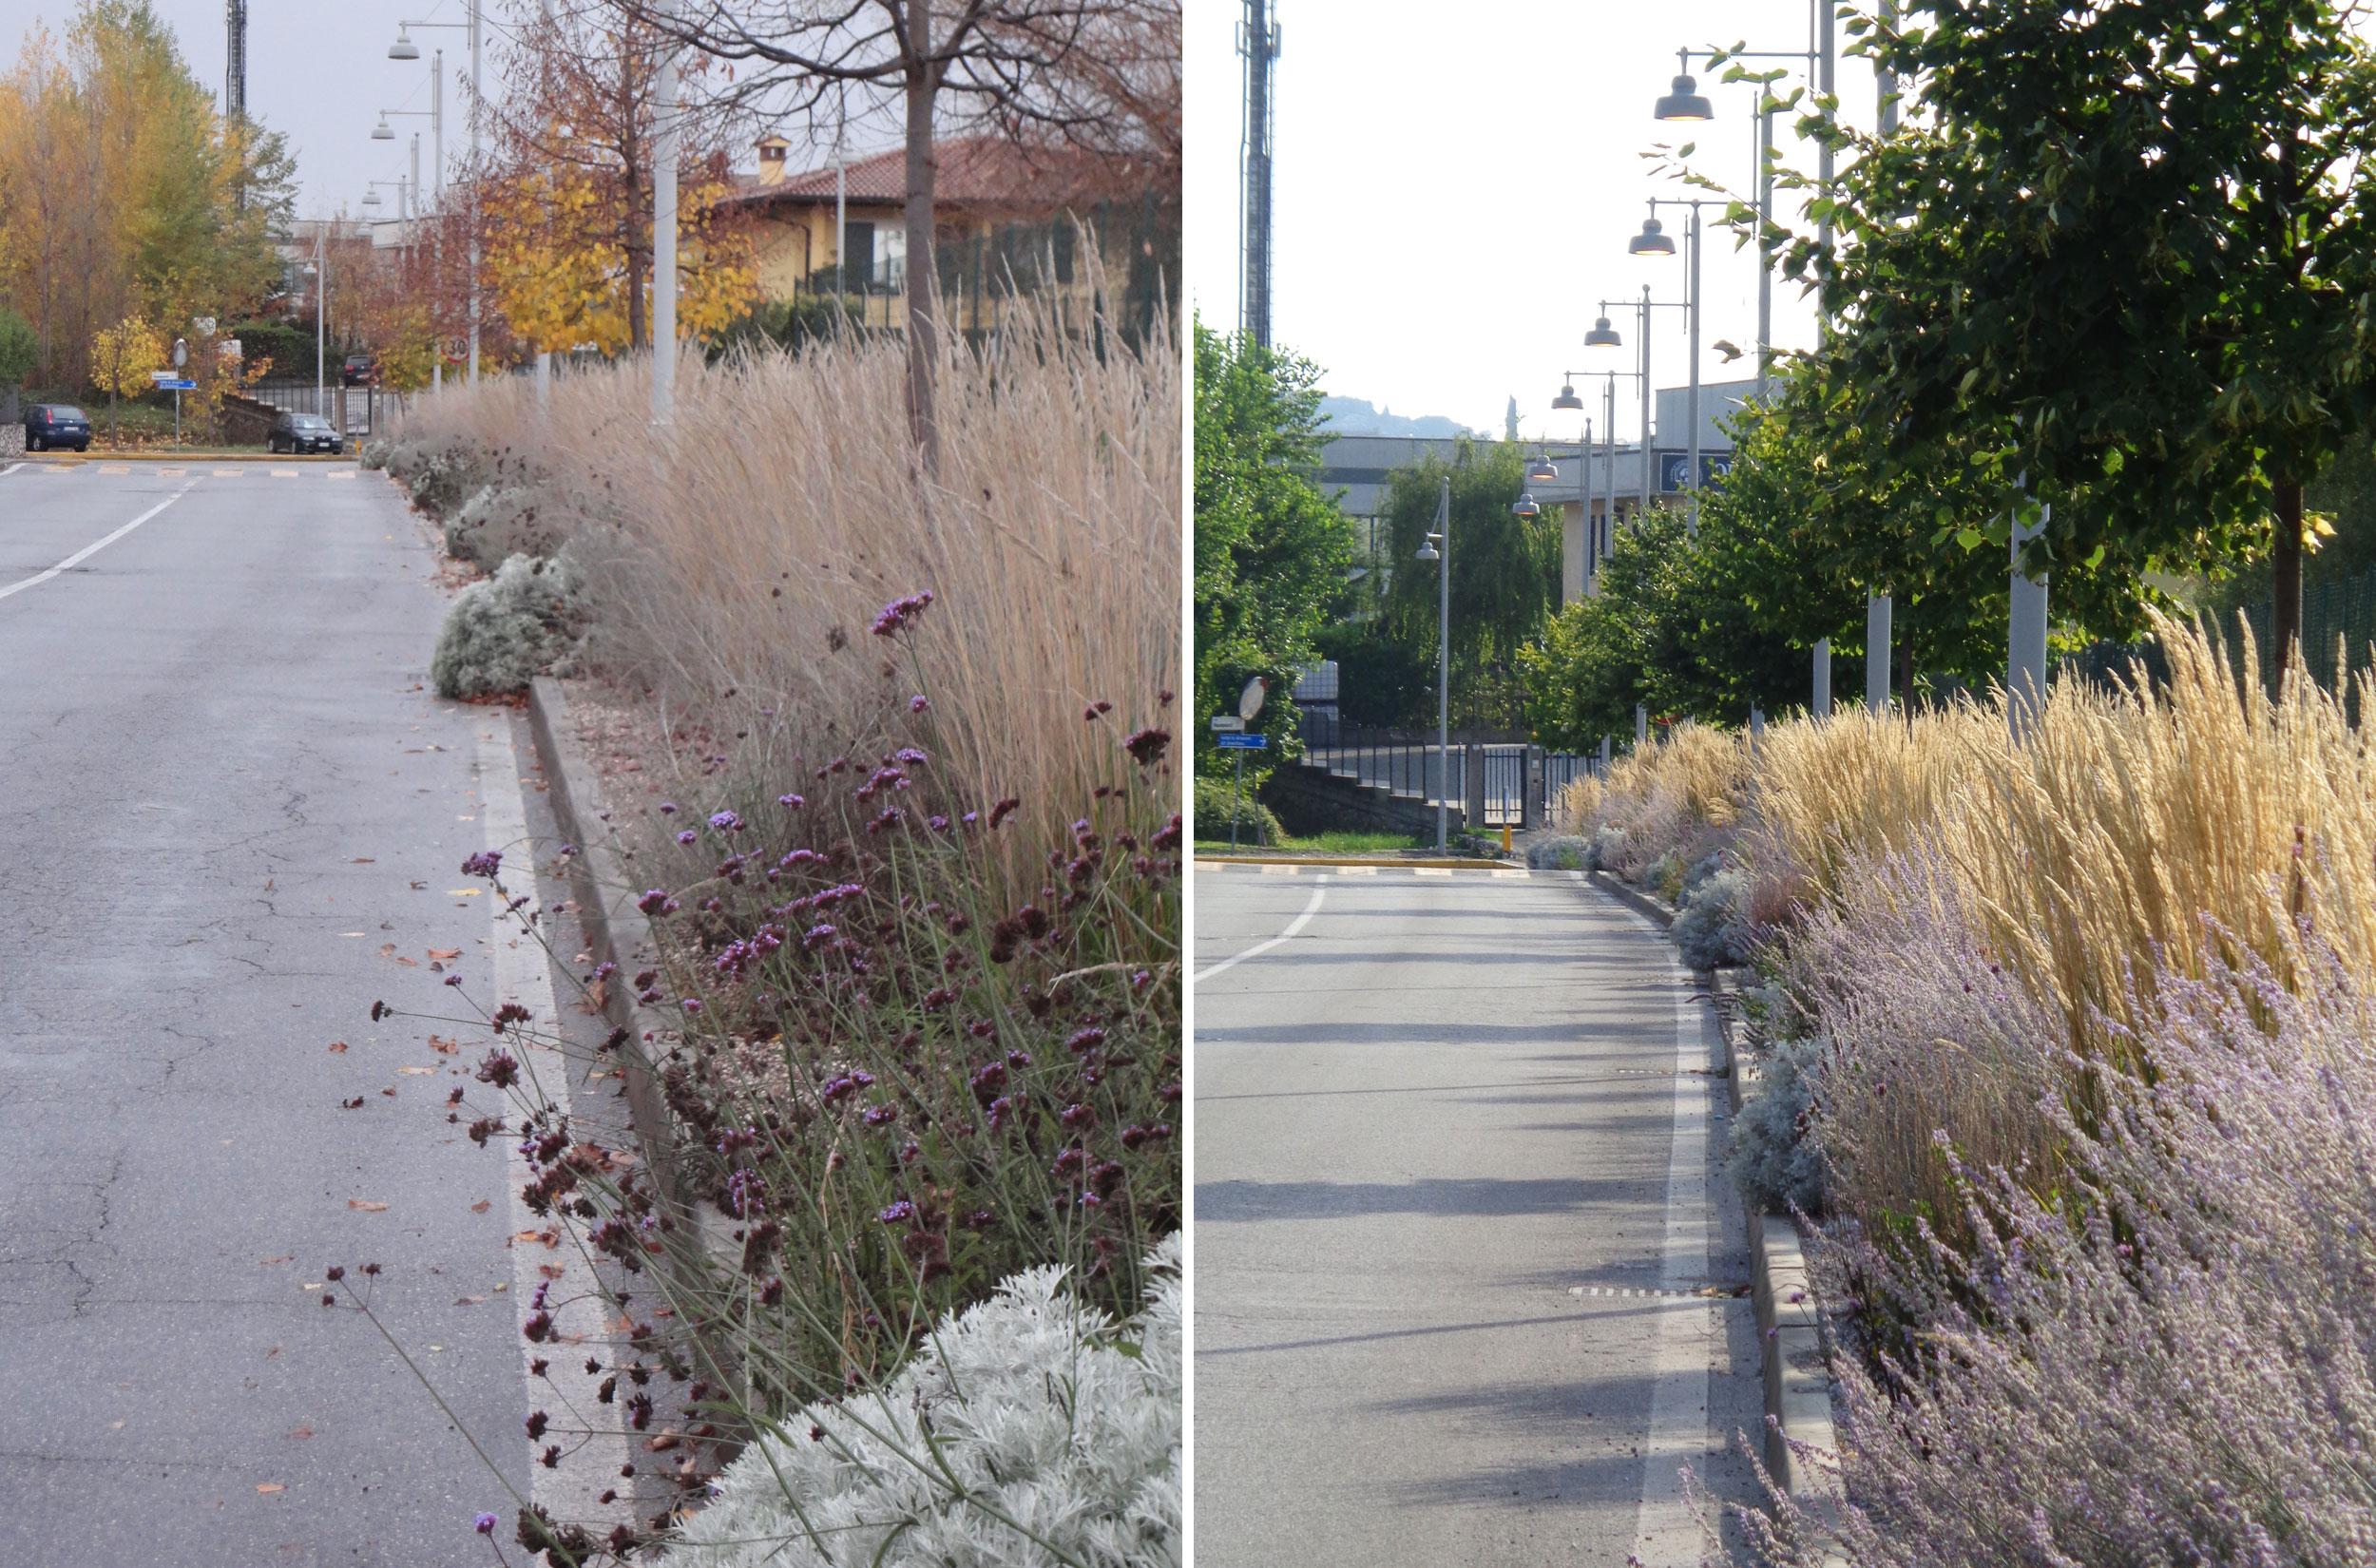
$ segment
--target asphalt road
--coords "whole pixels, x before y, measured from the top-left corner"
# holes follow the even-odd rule
[[[531,1252],[506,1247],[516,1225],[501,1138],[476,1149],[446,1121],[445,1092],[484,1047],[484,1029],[368,1017],[372,1002],[458,1014],[430,950],[456,951],[469,994],[492,1006],[496,934],[483,888],[456,870],[463,858],[536,819],[524,730],[508,711],[444,703],[424,688],[443,605],[427,532],[384,480],[345,467],[215,466],[181,470],[24,468],[0,482],[0,1562],[63,1567],[485,1563],[470,1516],[514,1513],[505,1487],[534,1485],[523,1419],[532,1404],[515,1310]],[[384,1266],[374,1303],[417,1377],[362,1316],[318,1304],[328,1264]],[[508,949],[506,985],[530,994],[549,978]],[[463,1423],[505,1473],[500,1480],[453,1428]]]
[[[1677,1468],[1687,1460],[1719,1498],[1747,1499],[1753,1485],[1727,1441],[1762,1424],[1760,1367],[1752,1304],[1725,1294],[1749,1280],[1738,1205],[1720,1171],[1722,1082],[1693,1073],[1720,1061],[1720,1040],[1663,938],[1604,894],[1560,875],[1260,873],[1237,866],[1195,875],[1195,1516],[1198,1568],[1409,1568],[1698,1562],[1701,1528],[1677,1499]]]

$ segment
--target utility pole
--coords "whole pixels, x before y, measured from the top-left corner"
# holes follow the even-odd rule
[[[1819,52],[1817,86],[1819,95],[1831,95],[1834,86],[1833,0],[1815,0]],[[1811,714],[1817,719],[1829,717],[1831,704],[1831,644],[1828,637],[1817,641],[1812,652]],[[1833,153],[1828,139],[1819,149],[1819,190],[1829,199],[1833,174]],[[1828,215],[1818,222],[1818,244],[1829,247],[1833,228]]]
[[[246,51],[247,0],[226,0],[226,69],[223,111],[226,119],[242,124],[246,118]]]
[[[1700,202],[1694,201],[1690,209],[1687,319],[1688,323],[1690,365],[1688,409],[1690,427],[1685,482],[1688,491],[1687,534],[1696,540],[1701,484],[1700,346],[1701,327],[1701,233]]]
[[[246,53],[247,0],[226,0],[226,68],[223,111],[226,120],[242,126],[246,124]],[[235,191],[236,204],[244,211],[244,181]]]
[[[664,44],[655,86],[654,200],[651,335],[653,361],[650,405],[653,424],[669,425],[673,412],[673,377],[677,355],[678,167],[679,150],[677,42],[665,29],[674,23],[674,7],[665,0],[660,8]]]
[[[1893,635],[1891,596],[1885,593],[1868,596],[1867,672],[1868,707],[1876,715],[1886,714],[1890,704],[1890,656]],[[1883,65],[1876,64],[1876,84],[1879,133],[1885,138],[1895,129],[1896,120],[1894,75]],[[1885,30],[1892,27],[1895,19],[1894,0],[1880,0],[1878,20]]]
[[[471,178],[469,217],[470,230],[469,255],[470,273],[469,306],[469,380],[474,385],[479,377],[481,305],[479,292],[480,239],[478,230],[478,191],[481,111],[483,107],[481,2],[469,0],[468,18],[471,65],[469,139]]]
[[[1242,276],[1239,304],[1240,333],[1260,349],[1271,345],[1272,303],[1273,91],[1281,33],[1271,13],[1270,0],[1245,0],[1245,15],[1240,27],[1238,48],[1246,63],[1241,173],[1243,191]]]
[[[1448,796],[1451,784],[1448,740],[1448,526],[1449,475],[1443,477],[1434,531],[1427,536],[1415,559],[1423,563],[1432,562],[1439,565],[1439,712],[1437,850],[1441,852],[1448,846]],[[1422,772],[1423,793],[1425,785],[1425,768]]]

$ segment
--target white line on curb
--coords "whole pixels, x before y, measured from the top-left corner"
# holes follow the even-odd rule
[[[1684,1568],[1701,1561],[1701,1524],[1680,1495],[1678,1469],[1685,1463],[1703,1469],[1708,1450],[1711,1340],[1720,1322],[1720,1308],[1711,1301],[1701,1310],[1662,1313],[1658,1323],[1649,1432],[1643,1448],[1640,1500],[1633,1556],[1646,1568]],[[1690,980],[1664,935],[1652,927],[1654,938],[1665,948],[1673,986],[1676,1036],[1671,1149],[1660,1267],[1661,1291],[1681,1293],[1709,1276],[1711,1230],[1705,1172],[1709,1055]]]
[[[538,1358],[548,1361],[548,1378],[526,1377],[527,1407],[547,1410],[563,1453],[557,1467],[531,1466],[531,1499],[557,1519],[584,1522],[600,1536],[609,1524],[632,1521],[630,1499],[605,1509],[593,1502],[600,1491],[619,1485],[618,1478],[632,1450],[619,1418],[622,1404],[601,1405],[593,1397],[599,1376],[583,1370],[585,1358],[616,1360],[589,1264],[576,1252],[514,1241],[511,1292],[520,1325],[534,1316],[537,1289],[548,1284],[553,1333],[542,1346],[520,1338],[524,1368]],[[510,1045],[537,1095],[569,1117],[568,1067],[565,1053],[546,1041],[558,1039],[561,1027],[545,948],[506,916],[502,900],[489,898],[497,1002],[517,1002],[532,1013],[536,1037],[517,1036]],[[523,867],[516,884],[534,889],[534,851],[528,840],[511,728],[506,721],[478,739],[478,775],[487,845]],[[531,1176],[515,1132],[504,1136],[512,1233],[545,1230],[552,1223],[533,1215],[520,1194]],[[569,1429],[592,1425],[596,1434],[581,1445]],[[549,1263],[565,1272],[549,1281],[540,1268]]]
[[[1304,910],[1290,923],[1278,937],[1258,944],[1195,975],[1194,982],[1199,982],[1211,978],[1238,964],[1280,946],[1299,933],[1314,916],[1322,904],[1327,889],[1324,884],[1315,888]]]
[[[188,492],[190,486],[185,484],[182,488],[124,526],[48,570],[0,588],[0,600],[52,579],[72,568],[103,548],[133,531],[172,505]]]

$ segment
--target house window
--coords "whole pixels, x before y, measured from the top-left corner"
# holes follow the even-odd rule
[[[879,249],[873,263],[872,275],[874,281],[887,287],[895,288],[904,283],[906,254],[905,250],[906,237],[904,227],[885,227],[879,238]]]
[[[874,258],[875,224],[865,221],[848,221],[844,226],[845,255],[841,259],[844,287],[854,281],[862,285],[874,276]]]

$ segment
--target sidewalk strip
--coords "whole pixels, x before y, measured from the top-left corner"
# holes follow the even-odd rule
[[[563,1452],[556,1468],[530,1465],[531,1497],[556,1518],[584,1520],[594,1527],[631,1521],[631,1506],[598,1509],[590,1500],[606,1486],[613,1487],[632,1450],[618,1416],[624,1400],[604,1406],[594,1398],[597,1377],[584,1371],[584,1359],[616,1360],[596,1282],[582,1252],[514,1240],[510,1295],[521,1326],[535,1314],[540,1285],[549,1289],[542,1303],[555,1322],[551,1341],[541,1347],[518,1335],[523,1369],[541,1357],[548,1362],[548,1377],[525,1377],[528,1407],[549,1410]],[[489,899],[496,998],[527,1007],[535,1033],[519,1035],[510,1043],[531,1086],[569,1120],[569,1073],[565,1054],[553,1043],[562,1028],[545,948],[508,918],[502,899]],[[479,737],[476,761],[487,846],[518,866],[523,882],[533,890],[537,846],[528,838],[509,715],[500,715],[493,731]],[[555,1227],[529,1212],[521,1191],[531,1176],[517,1138],[506,1133],[508,1191],[513,1236]],[[589,1439],[565,1431],[583,1425],[596,1428]],[[548,1281],[540,1269],[559,1264],[561,1277]]]
[[[63,561],[59,564],[27,579],[0,587],[0,600],[52,579],[71,569],[95,553],[136,529],[186,494],[191,486],[185,484],[181,489],[125,525]]]
[[[1680,1492],[1679,1466],[1705,1467],[1708,1453],[1711,1345],[1722,1346],[1717,1306],[1711,1301],[1703,1310],[1662,1314],[1657,1333],[1649,1428],[1642,1451],[1642,1470],[1634,1557],[1644,1568],[1691,1568],[1701,1561],[1702,1525]],[[1665,1292],[1683,1292],[1709,1276],[1711,1233],[1705,1165],[1708,1126],[1705,1071],[1712,1065],[1694,1000],[1695,987],[1671,946],[1660,940],[1672,976],[1676,1042],[1670,1152],[1659,1281]]]
[[[1323,901],[1327,889],[1325,885],[1315,888],[1304,910],[1290,923],[1278,937],[1263,942],[1216,965],[1194,976],[1194,981],[1201,982],[1218,974],[1238,964],[1280,946],[1299,933],[1315,915]]]

